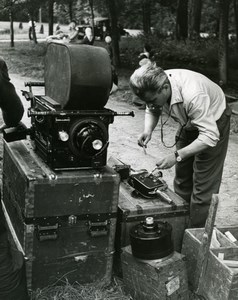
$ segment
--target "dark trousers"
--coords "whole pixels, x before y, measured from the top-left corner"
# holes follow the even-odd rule
[[[174,189],[177,194],[190,203],[190,223],[189,227],[204,227],[207,217],[213,193],[218,195],[222,177],[223,168],[228,146],[230,126],[230,119],[231,111],[228,106],[221,117],[217,122],[217,124],[220,134],[220,139],[215,147],[211,147],[194,156],[176,164],[175,169]],[[176,145],[177,150],[187,146],[198,137],[198,131],[189,131],[184,129],[182,132]]]

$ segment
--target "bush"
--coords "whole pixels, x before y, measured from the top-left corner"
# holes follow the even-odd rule
[[[155,59],[158,64],[165,68],[175,67],[180,67],[187,68],[190,66],[195,66],[200,67],[204,66],[209,67],[217,67],[217,57],[218,41],[209,39],[207,39],[196,41],[179,41],[172,40],[168,38],[154,38],[154,36],[147,38],[143,35],[141,35],[135,38],[131,37],[127,39],[122,40],[120,45],[122,57],[122,63],[128,66],[128,64],[132,67],[138,64],[138,54],[143,51],[143,46],[145,42],[149,43],[152,47],[154,51],[155,55]]]

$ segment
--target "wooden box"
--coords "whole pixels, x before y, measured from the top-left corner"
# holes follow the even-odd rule
[[[104,167],[98,170],[85,170],[54,172],[35,154],[29,141],[16,141],[8,144],[4,142],[3,178],[3,201],[5,209],[5,213],[9,216],[8,221],[13,236],[22,249],[27,259],[26,266],[28,285],[30,289],[47,286],[57,281],[68,280],[71,284],[75,281],[82,283],[89,283],[99,281],[106,284],[110,283],[112,271],[119,187],[119,175],[109,167]]]
[[[140,260],[134,257],[131,252],[131,247],[129,246],[123,248],[121,260],[122,260],[123,280],[127,292],[136,300],[164,300],[166,299],[177,300],[181,299],[188,300],[188,294],[187,277],[184,256],[179,253],[175,252],[165,259],[151,260]]]
[[[226,235],[229,240],[236,246],[238,245],[238,225],[233,225],[235,226],[224,227],[226,226],[218,227],[219,231],[220,231],[225,235]],[[229,234],[230,232],[231,236]]]
[[[211,300],[238,300],[238,267],[231,268],[226,265],[223,260],[218,257],[222,255],[224,260],[228,260],[235,261],[237,267],[238,265],[238,247],[222,247],[224,248],[212,249],[211,248],[205,276],[202,287],[203,295],[206,299]]]
[[[181,249],[184,232],[187,227],[189,215],[189,208],[187,203],[180,197],[168,188],[165,192],[176,204],[175,208],[160,198],[150,199],[139,197],[133,197],[133,189],[125,180],[121,182],[120,187],[118,209],[118,215],[116,237],[116,250],[120,251],[121,248],[130,244],[129,234],[131,227],[143,221],[148,217],[153,217],[157,221],[166,221],[172,225],[172,238],[174,245],[174,250],[180,253]]]
[[[186,265],[188,277],[188,282],[191,290],[194,290],[195,278],[195,271],[197,264],[197,260],[199,249],[203,235],[204,231],[204,228],[195,228],[191,229],[186,229],[185,231],[182,248],[182,254],[185,255],[186,259]],[[218,229],[214,228],[214,234],[216,235],[216,239],[218,242],[221,249],[225,247],[229,247],[233,246],[233,245],[225,235],[221,232]],[[208,260],[209,261],[211,257],[211,251],[210,249]],[[215,248],[214,244],[211,244],[211,249]]]

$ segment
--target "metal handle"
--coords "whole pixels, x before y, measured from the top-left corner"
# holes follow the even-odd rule
[[[163,198],[163,200],[164,200],[170,204],[170,205],[175,206],[176,206],[176,205],[172,199],[165,193],[158,189],[155,191],[155,193]]]
[[[30,86],[28,87],[35,86],[45,86],[45,83],[43,82],[38,82],[28,81],[30,82],[25,82],[25,86]]]

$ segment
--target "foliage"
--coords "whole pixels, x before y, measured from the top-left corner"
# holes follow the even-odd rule
[[[155,60],[157,64],[166,69],[169,68],[188,68],[202,73],[208,76],[218,82],[219,81],[218,76],[218,40],[214,38],[201,39],[196,41],[186,41],[186,43],[182,41],[178,42],[170,38],[165,38],[158,35],[147,37],[141,35],[135,38],[131,37],[121,40],[120,46],[122,66],[126,66],[132,69],[138,67],[138,55],[142,52],[144,43],[149,43],[151,46],[155,54]],[[238,75],[237,71],[238,61],[238,54],[233,44],[230,50],[231,54],[229,62],[229,68],[231,69],[230,80],[232,85],[238,86],[236,76]]]

